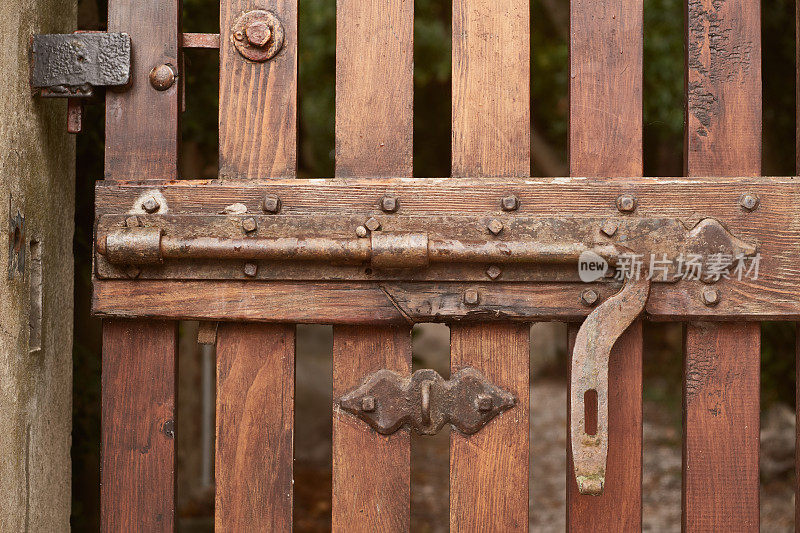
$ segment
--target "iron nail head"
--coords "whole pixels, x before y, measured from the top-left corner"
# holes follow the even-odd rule
[[[156,213],[161,207],[159,202],[155,198],[151,196],[145,200],[142,204],[143,210],[150,214]]]
[[[392,196],[383,196],[380,201],[380,206],[383,211],[388,213],[392,213],[397,211],[398,207],[398,203],[396,198]]]
[[[633,195],[629,194],[623,194],[617,197],[616,203],[617,207],[620,212],[632,212],[636,209],[637,201]]]
[[[587,289],[582,292],[581,296],[581,300],[584,304],[588,306],[592,306],[596,304],[599,298],[598,294],[595,290],[591,289]]]
[[[281,207],[281,202],[279,197],[275,195],[270,194],[266,194],[263,200],[262,209],[264,212],[274,214],[279,212]]]
[[[255,232],[258,226],[255,218],[249,217],[242,221],[242,227],[245,232],[250,233]]]
[[[489,278],[493,280],[497,279],[501,274],[502,272],[500,268],[496,265],[492,265],[487,269],[486,273]]]
[[[169,64],[163,64],[155,66],[150,72],[149,80],[153,88],[159,91],[165,91],[171,88],[174,84],[177,77],[177,73],[174,67]]]
[[[516,211],[519,207],[519,198],[515,195],[509,195],[502,198],[501,203],[501,207],[503,211]]]
[[[611,237],[615,235],[618,229],[618,224],[613,220],[607,220],[601,228],[601,232],[608,237]]]
[[[721,298],[719,290],[715,288],[711,287],[705,287],[702,292],[702,298],[705,305],[710,306],[714,306],[719,303]]]
[[[368,229],[364,226],[363,225],[359,225],[355,230],[356,234],[359,238],[363,238],[367,237],[369,233]]]
[[[373,231],[377,231],[381,229],[381,224],[379,220],[373,217],[371,217],[366,221],[365,225],[368,230]]]
[[[244,274],[248,277],[255,277],[257,273],[258,267],[258,265],[254,263],[246,263],[243,270]]]
[[[487,227],[490,232],[495,235],[499,235],[503,231],[504,227],[503,223],[497,219],[493,219],[488,223]]]
[[[753,211],[757,209],[760,203],[759,197],[753,194],[748,193],[741,196],[739,201],[740,205],[744,210],[749,211]]]
[[[479,304],[480,296],[478,291],[474,289],[468,289],[464,292],[463,299],[464,303],[469,306],[473,306]]]

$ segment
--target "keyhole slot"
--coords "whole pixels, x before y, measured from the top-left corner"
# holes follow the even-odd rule
[[[598,395],[596,389],[590,389],[585,392],[584,397],[584,409],[585,433],[590,436],[595,436],[597,432],[598,421],[597,417],[598,411]]]

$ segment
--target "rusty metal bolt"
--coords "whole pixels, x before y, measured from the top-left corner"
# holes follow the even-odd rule
[[[243,270],[244,274],[249,277],[255,277],[257,273],[258,267],[258,265],[254,263],[246,263]]]
[[[388,213],[392,213],[396,212],[399,206],[396,198],[392,196],[383,196],[380,201],[380,207],[383,211]]]
[[[366,396],[362,398],[361,407],[362,412],[373,412],[375,409],[375,398],[371,396]]]
[[[478,291],[474,289],[467,289],[463,295],[463,301],[466,305],[470,306],[474,306],[478,304],[480,299],[480,296]]]
[[[149,78],[151,84],[153,88],[159,91],[164,91],[170,89],[174,84],[177,77],[177,73],[174,67],[169,64],[162,64],[155,67],[150,71]]]
[[[281,202],[279,197],[275,195],[267,194],[264,197],[262,205],[262,209],[264,212],[274,214],[279,212],[281,208]]]
[[[591,289],[587,289],[582,292],[581,297],[581,301],[587,306],[594,306],[597,302],[599,298],[598,294],[595,290]]]
[[[479,411],[484,412],[488,412],[492,410],[493,406],[493,400],[491,395],[486,394],[482,393],[478,395],[476,401],[476,406]]]
[[[611,220],[607,220],[602,226],[601,231],[605,236],[611,237],[616,234],[618,229],[618,225],[615,221]]]
[[[502,272],[500,268],[496,265],[492,265],[487,269],[486,273],[489,278],[493,280],[497,279],[501,274]]]
[[[250,233],[255,232],[258,226],[257,222],[254,218],[250,217],[242,220],[242,227],[245,232]]]
[[[636,198],[632,195],[628,194],[623,194],[618,197],[616,201],[617,208],[621,212],[633,212],[636,208],[637,202]]]
[[[503,211],[516,211],[519,207],[519,200],[517,196],[513,195],[505,196],[501,201],[501,207]]]
[[[739,201],[740,205],[744,210],[752,212],[758,208],[760,201],[757,195],[749,194],[745,194],[741,196]]]
[[[367,237],[369,233],[368,229],[365,226],[361,225],[356,228],[356,234],[359,238],[363,238]]]
[[[260,20],[255,20],[248,24],[245,29],[245,33],[248,43],[257,47],[262,47],[266,46],[272,37],[272,32],[266,21]]]
[[[497,219],[493,219],[488,223],[487,227],[491,233],[495,235],[499,235],[503,231],[504,227],[503,223]]]
[[[142,204],[143,210],[150,214],[156,213],[161,207],[159,202],[153,197],[149,197],[149,198],[145,200]]]
[[[715,306],[719,303],[721,298],[719,290],[715,288],[709,287],[705,287],[702,292],[702,299],[705,305],[710,307]]]
[[[135,216],[131,216],[126,218],[125,222],[125,226],[131,228],[140,226],[140,222],[138,217]]]
[[[368,230],[373,231],[377,231],[381,229],[381,225],[380,221],[373,217],[371,217],[366,221],[365,225]]]

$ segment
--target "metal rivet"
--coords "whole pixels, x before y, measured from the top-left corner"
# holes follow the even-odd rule
[[[360,238],[366,238],[369,232],[365,226],[361,225],[356,228],[356,235]]]
[[[380,201],[380,207],[384,212],[391,213],[396,212],[398,208],[398,203],[396,198],[392,196],[383,196]]]
[[[617,197],[616,203],[618,210],[622,212],[632,212],[635,210],[637,202],[635,196],[628,194],[624,194]]]
[[[501,206],[502,210],[507,211],[516,211],[519,207],[519,200],[517,196],[513,195],[505,196],[501,201]]]
[[[493,406],[493,400],[491,396],[487,394],[481,394],[477,395],[476,405],[478,410],[482,412],[487,412],[492,410]]]
[[[372,231],[377,231],[381,229],[381,225],[380,221],[373,217],[371,217],[366,221],[365,225],[368,230]]]
[[[492,234],[497,235],[501,233],[504,227],[503,223],[497,219],[493,219],[488,223],[487,227]]]
[[[362,399],[361,406],[361,410],[365,412],[373,412],[375,409],[375,398],[371,396],[366,396]]]
[[[272,33],[268,24],[262,20],[255,20],[247,25],[245,32],[249,44],[258,47],[265,47],[272,38]]]
[[[142,209],[148,213],[152,214],[156,212],[161,208],[160,204],[154,197],[150,197],[142,203]]]
[[[751,194],[745,194],[740,197],[739,203],[742,208],[747,211],[753,211],[757,209],[759,205],[760,201],[758,196]]]
[[[598,294],[595,290],[591,289],[587,289],[582,292],[581,296],[581,300],[585,305],[590,306],[595,305],[599,298]]]
[[[267,194],[264,197],[262,205],[262,209],[264,212],[274,214],[279,212],[281,208],[281,202],[279,197],[275,195]]]
[[[480,298],[479,292],[474,289],[467,289],[464,293],[463,297],[463,301],[466,305],[471,306],[478,305]]]
[[[254,263],[246,263],[243,270],[244,274],[249,277],[255,277],[257,273],[258,267],[258,265]]]
[[[492,265],[487,269],[486,273],[489,278],[493,280],[496,279],[500,276],[502,272],[500,268],[496,265]]]
[[[177,75],[177,73],[173,66],[168,64],[163,64],[155,67],[150,71],[149,78],[152,87],[159,91],[164,91],[169,89],[174,85]]]
[[[705,305],[709,306],[713,306],[717,305],[720,301],[720,293],[717,289],[710,287],[705,287],[702,292],[702,299]]]
[[[612,237],[616,233],[618,229],[618,225],[615,221],[611,220],[607,220],[601,228],[601,232],[608,237]]]
[[[242,220],[242,227],[245,232],[250,233],[255,232],[258,226],[257,222],[254,218],[250,217]]]
[[[244,38],[244,33],[241,31],[236,31],[235,30],[234,35],[235,40],[240,41],[242,41]]]
[[[131,216],[126,218],[125,222],[125,226],[131,228],[140,226],[140,222],[138,217],[134,216]]]

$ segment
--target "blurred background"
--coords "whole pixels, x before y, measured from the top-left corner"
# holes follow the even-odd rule
[[[75,300],[73,474],[73,528],[77,531],[99,531],[100,389],[100,322],[90,317],[93,184],[103,176],[103,105],[87,106],[83,133],[78,136],[77,204],[75,246]],[[644,358],[644,527],[652,531],[680,531],[682,326],[677,324],[647,324]],[[330,530],[331,436],[331,328],[323,326],[298,327],[295,456],[295,529],[301,532]],[[563,532],[565,512],[566,374],[566,328],[560,324],[537,324],[532,327],[531,363],[531,530]],[[684,0],[644,0],[644,170],[649,177],[683,174],[684,80]],[[181,324],[178,424],[178,510],[180,531],[213,531],[214,350],[196,345],[197,323]],[[762,412],[761,431],[762,531],[793,531],[794,516],[794,328],[792,324],[765,323],[762,328]],[[534,176],[567,175],[569,0],[536,0],[532,1],[532,152]],[[417,177],[449,176],[450,144],[451,1],[445,0],[415,0],[415,79],[414,172]],[[299,174],[303,177],[333,176],[334,165],[335,0],[299,0]],[[763,175],[795,175],[795,6],[793,0],[762,1],[763,91]],[[185,57],[186,111],[183,116],[182,176],[189,178],[217,177],[218,53],[214,50],[188,50]],[[412,456],[412,531],[448,531],[448,434],[442,431],[437,437],[414,438]],[[425,325],[414,330],[414,365],[449,373],[449,330],[444,325]],[[183,32],[219,32],[218,1],[184,0]],[[79,0],[79,29],[105,30],[106,0]]]

